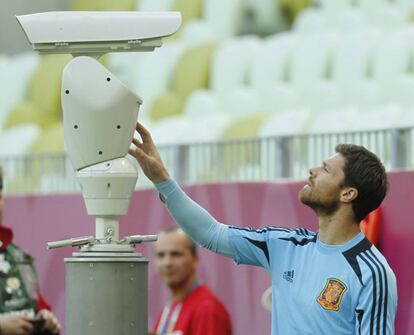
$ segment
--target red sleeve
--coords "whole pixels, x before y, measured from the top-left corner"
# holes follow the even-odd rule
[[[201,305],[194,311],[194,315],[192,316],[191,329],[191,335],[231,335],[231,325],[229,316],[226,310],[221,306],[213,302],[209,301]]]
[[[154,335],[158,327],[161,317],[162,311],[158,316],[154,325],[152,329],[152,333],[153,331]]]
[[[51,310],[51,308],[50,306],[46,301],[40,293],[39,296],[37,307],[36,310],[39,311],[43,309]]]

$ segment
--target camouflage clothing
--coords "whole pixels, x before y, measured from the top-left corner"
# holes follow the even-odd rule
[[[22,249],[11,242],[12,236],[11,230],[3,226],[0,226],[0,314],[23,314],[30,317],[34,316],[38,310],[49,307],[39,295],[37,274],[33,262],[33,257]]]

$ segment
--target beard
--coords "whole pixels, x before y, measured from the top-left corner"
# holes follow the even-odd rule
[[[339,206],[339,201],[335,198],[326,199],[322,199],[314,194],[313,194],[312,190],[308,190],[302,189],[299,193],[299,199],[303,204],[308,206],[312,209],[319,214],[332,214],[336,212]]]

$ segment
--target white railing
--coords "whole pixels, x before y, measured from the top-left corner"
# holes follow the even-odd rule
[[[335,145],[341,143],[351,143],[363,145],[377,154],[384,163],[387,170],[404,169],[414,169],[413,154],[413,135],[414,127],[404,129],[392,129],[363,132],[352,132],[336,134],[329,134],[254,138],[204,143],[196,143],[172,146],[163,146],[159,148],[164,162],[173,177],[180,183],[186,184],[231,181],[264,181],[279,178],[303,178],[307,176],[309,167],[320,164],[323,160],[334,153]],[[5,177],[5,192],[9,194],[30,193],[38,194],[53,193],[79,192],[79,187],[76,181],[74,172],[65,154],[40,154],[21,157],[8,157],[0,159],[0,164],[3,168]],[[150,187],[151,183],[142,174],[136,186],[139,189]]]

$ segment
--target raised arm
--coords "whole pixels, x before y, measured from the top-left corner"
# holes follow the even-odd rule
[[[167,207],[168,210],[175,221],[195,242],[208,249],[229,257],[234,258],[234,252],[229,243],[228,234],[228,226],[217,222],[209,213],[188,197],[175,181],[170,178],[169,174],[162,161],[159,153],[147,129],[142,124],[137,123],[136,129],[142,139],[133,138],[133,143],[136,147],[128,151],[139,163],[144,173],[155,185]]]

